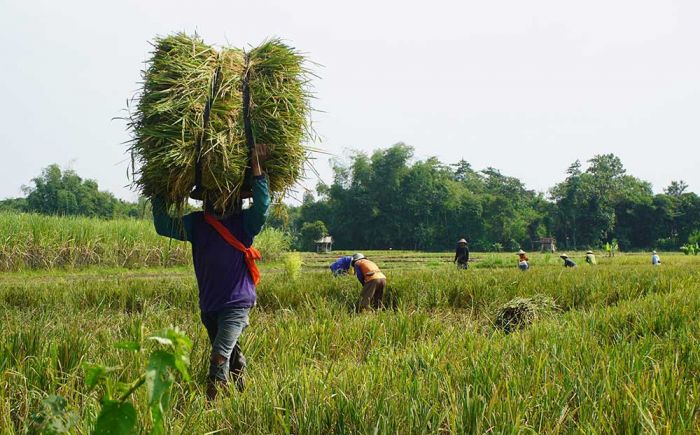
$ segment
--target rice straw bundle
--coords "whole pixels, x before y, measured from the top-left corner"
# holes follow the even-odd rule
[[[536,320],[559,310],[556,304],[551,297],[545,295],[537,294],[530,298],[516,297],[500,307],[496,314],[494,323],[497,328],[502,330],[506,333],[525,328],[531,324]]]
[[[220,209],[226,209],[239,196],[247,181],[246,176],[249,165],[249,151],[244,130],[243,101],[244,78],[247,71],[250,94],[249,115],[255,143],[271,145],[271,152],[266,164],[272,194],[278,200],[300,179],[309,154],[303,143],[311,136],[308,117],[310,111],[308,86],[311,74],[305,67],[305,58],[294,49],[277,40],[270,40],[247,52],[234,48],[213,49],[199,38],[181,34],[156,39],[152,56],[143,75],[143,86],[136,109],[128,124],[134,136],[130,146],[134,182],[147,197],[161,196],[167,204],[182,209],[195,184],[195,165],[200,155],[203,197]],[[208,120],[205,115],[207,103],[211,105]],[[201,140],[201,152],[197,153],[197,145]]]

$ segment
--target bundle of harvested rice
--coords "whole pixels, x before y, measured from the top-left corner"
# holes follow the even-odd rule
[[[249,51],[233,48],[216,49],[206,44],[198,37],[180,33],[155,40],[153,54],[143,75],[143,86],[136,109],[130,117],[129,127],[133,135],[130,147],[132,158],[132,174],[135,185],[148,197],[161,196],[168,206],[183,207],[195,186],[197,166],[199,161],[201,197],[219,209],[227,209],[241,194],[249,180],[249,150],[251,143],[270,144],[271,152],[266,164],[272,196],[279,200],[300,178],[309,154],[303,143],[310,138],[309,73],[304,56],[279,40],[270,40]],[[246,106],[252,137],[247,141],[244,123]],[[244,94],[247,87],[250,103],[244,106]]]
[[[502,306],[497,312],[495,318],[495,326],[507,333],[527,327],[535,320],[558,310],[556,303],[551,297],[539,294],[529,298],[518,297],[513,299]]]

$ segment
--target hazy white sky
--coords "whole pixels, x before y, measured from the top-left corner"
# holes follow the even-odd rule
[[[417,159],[435,155],[447,163],[464,158],[479,170],[491,165],[523,180],[531,188],[543,191],[564,178],[564,172],[572,161],[610,152],[619,155],[630,173],[652,182],[658,192],[673,179],[686,179],[693,191],[700,192],[700,2],[696,0],[621,0],[367,1],[338,2],[325,0],[183,1],[170,0],[70,1],[0,0],[0,39],[4,44],[0,63],[0,145],[4,157],[0,163],[0,198],[21,195],[20,188],[51,162],[69,167],[125,199],[137,197],[128,188],[125,122],[111,119],[122,115],[128,98],[135,94],[152,37],[176,31],[198,32],[208,43],[255,44],[270,36],[284,37],[324,67],[317,69],[316,94],[314,123],[325,150],[341,156],[348,149],[371,150],[401,141],[415,147]],[[320,156],[316,166],[324,180],[331,178],[326,156]]]

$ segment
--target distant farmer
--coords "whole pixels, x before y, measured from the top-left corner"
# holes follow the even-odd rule
[[[563,254],[559,257],[562,258],[564,262],[564,266],[567,267],[576,267],[576,263],[569,258],[567,254]]]
[[[231,379],[239,390],[244,389],[243,372],[247,364],[239,344],[239,337],[248,325],[249,313],[256,301],[256,285],[261,277],[254,261],[261,258],[259,252],[252,247],[253,239],[260,231],[265,222],[270,201],[268,183],[261,168],[267,156],[267,146],[256,145],[251,162],[252,174],[254,178],[252,188],[253,206],[243,211],[240,197],[228,210],[219,210],[210,202],[204,203],[204,212],[196,212],[185,215],[182,219],[171,218],[167,213],[162,198],[153,198],[153,218],[157,234],[179,240],[191,242],[194,267],[199,289],[199,304],[201,320],[207,331],[212,348],[208,373],[207,398],[212,400],[216,397],[219,386],[225,386]]]
[[[330,269],[333,275],[337,277],[338,276],[348,273],[349,269],[350,269],[352,260],[352,256],[343,256],[338,259],[330,265]]]
[[[529,269],[529,259],[526,254],[526,252],[521,249],[517,252],[519,258],[518,261],[518,268],[523,271],[525,271]]]
[[[655,266],[659,266],[661,265],[661,261],[659,256],[655,250],[652,253],[652,265]]]
[[[386,278],[375,263],[369,260],[362,253],[357,253],[352,256],[351,266],[353,266],[357,277],[363,287],[358,308],[359,312],[369,307],[370,303],[374,309],[378,309],[382,304],[383,295],[386,284]]]
[[[457,242],[455,257],[452,263],[456,263],[459,269],[468,269],[468,264],[470,252],[467,245],[467,241],[463,238]]]
[[[592,265],[596,265],[597,263],[597,261],[594,253],[590,250],[589,249],[586,253],[586,255],[585,260],[587,264]]]

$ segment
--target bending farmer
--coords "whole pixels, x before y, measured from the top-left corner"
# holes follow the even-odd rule
[[[358,311],[362,311],[370,306],[370,301],[374,309],[378,309],[382,304],[383,295],[386,284],[386,276],[381,272],[376,264],[369,260],[361,253],[357,253],[352,256],[351,263],[355,270],[356,275],[363,287],[359,304]]]
[[[564,262],[564,266],[567,267],[576,267],[576,263],[572,260],[571,260],[567,254],[563,254],[559,256]]]
[[[592,250],[588,250],[586,253],[585,261],[590,265],[597,265],[597,261],[595,255]]]
[[[267,181],[260,166],[265,161],[267,150],[264,145],[256,145],[251,162],[254,179],[252,187],[253,205],[248,209],[242,210],[240,198],[229,210],[217,210],[207,201],[204,206],[205,211],[191,213],[180,219],[170,218],[161,198],[153,198],[153,217],[157,234],[179,240],[191,242],[194,267],[199,289],[199,304],[201,320],[207,331],[212,348],[208,374],[207,397],[214,400],[218,388],[233,380],[240,391],[244,388],[243,373],[246,363],[238,342],[243,330],[248,326],[249,312],[256,302],[256,285],[259,279],[259,272],[253,261],[260,258],[259,252],[252,247],[253,239],[261,230],[266,218],[270,200]]]
[[[330,265],[330,269],[333,275],[337,277],[337,276],[342,275],[348,273],[349,269],[350,269],[352,260],[352,256],[343,256]]]

